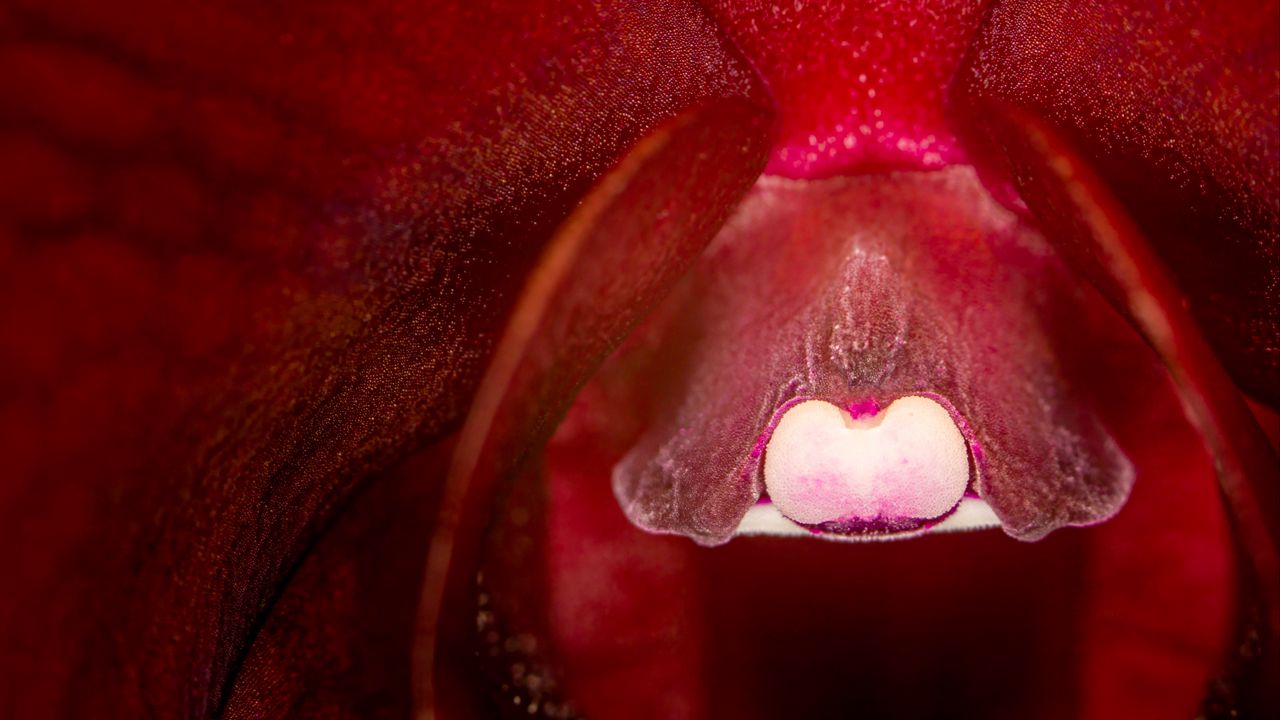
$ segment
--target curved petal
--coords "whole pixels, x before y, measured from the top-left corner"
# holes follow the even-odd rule
[[[1214,460],[1217,479],[1233,520],[1236,537],[1251,582],[1247,599],[1258,606],[1244,610],[1259,617],[1242,632],[1261,635],[1263,661],[1257,677],[1267,677],[1280,660],[1280,562],[1280,494],[1276,454],[1249,409],[1180,302],[1182,296],[1153,255],[1145,239],[1106,188],[1064,141],[1040,120],[1015,108],[997,106],[988,113],[988,123],[1003,130],[999,151],[1017,179],[1018,189],[1049,235],[1071,261],[1081,268],[1140,330],[1170,370],[1184,408]],[[1267,682],[1245,679],[1254,686],[1244,692],[1261,694],[1243,701],[1274,707],[1280,700]]]
[[[697,4],[681,0],[602,8],[591,2],[329,2],[266,8],[218,1],[182,4],[20,1],[5,9],[0,102],[5,149],[20,161],[0,169],[7,198],[0,219],[5,264],[0,281],[0,451],[13,459],[0,492],[9,589],[0,601],[8,675],[0,706],[18,715],[99,713],[196,717],[217,712],[240,659],[289,572],[348,496],[370,475],[460,424],[522,278],[555,228],[626,150],[669,117],[709,103],[760,96],[751,74]],[[700,194],[708,218],[733,198]]]
[[[1196,0],[1157,4],[1138,1],[1004,0],[993,5],[959,74],[951,96],[966,143],[991,166],[995,184],[1004,184],[1012,168],[996,154],[981,149],[1001,140],[997,104],[1016,106],[1048,123],[1097,172],[1153,245],[1156,256],[1168,267],[1192,314],[1240,387],[1273,405],[1280,405],[1280,319],[1273,310],[1280,301],[1280,81],[1280,49],[1274,34],[1280,19],[1280,4],[1273,2],[1218,3]]]
[[[479,700],[468,695],[476,609],[476,576],[484,531],[489,522],[498,485],[520,472],[532,453],[548,440],[579,388],[607,354],[667,290],[718,229],[764,165],[769,111],[740,100],[728,100],[678,117],[639,144],[564,224],[539,262],[504,333],[462,431],[449,472],[439,524],[432,539],[423,594],[415,673],[419,717],[473,707]],[[685,181],[673,184],[669,177],[678,170]]]
[[[254,638],[231,685],[221,716],[233,720],[260,720],[264,718],[325,717],[404,718],[410,713],[409,673],[414,625],[425,564],[426,547],[421,540],[434,523],[454,435],[433,445],[391,471],[372,479],[352,500],[292,574]]]

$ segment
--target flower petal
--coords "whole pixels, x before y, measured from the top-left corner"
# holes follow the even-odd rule
[[[1280,707],[1280,697],[1268,682],[1259,680],[1280,668],[1280,595],[1280,489],[1274,481],[1278,474],[1276,454],[1256,419],[1180,301],[1182,296],[1153,254],[1149,243],[1104,185],[1062,139],[1039,119],[1013,107],[995,106],[987,122],[1003,129],[1000,149],[1032,211],[1064,254],[1098,285],[1114,305],[1122,309],[1169,368],[1185,412],[1214,461],[1217,481],[1233,520],[1235,536],[1245,568],[1244,616],[1255,616],[1255,626],[1240,631],[1263,645],[1261,652],[1245,652],[1231,662],[1247,666],[1231,670],[1246,687],[1238,691],[1246,697],[1232,702]]]
[[[0,452],[13,460],[0,491],[8,580],[0,605],[11,676],[0,705],[19,715],[45,716],[56,705],[72,713],[198,717],[218,712],[233,674],[283,582],[351,493],[369,477],[460,424],[523,278],[555,228],[631,145],[675,114],[732,99],[747,105],[762,97],[750,72],[697,4],[684,0],[600,8],[594,2],[330,2],[269,8],[217,1],[177,5],[145,0],[108,6],[83,0],[21,1],[5,9],[0,84],[5,148],[22,162],[0,168],[7,199],[0,216],[0,383]],[[695,193],[708,219],[734,198]],[[727,183],[755,169],[729,162]]]
[[[419,645],[415,671],[420,714],[475,707],[465,679],[474,649],[475,585],[485,530],[489,525],[498,488],[526,470],[525,463],[547,441],[578,390],[606,355],[666,292],[716,232],[764,165],[770,111],[739,99],[729,99],[677,117],[638,144],[562,226],[532,274],[500,342],[464,426],[450,468],[440,519],[431,546],[423,596]],[[670,182],[677,171],[683,182]]]
[[[1193,0],[1156,4],[1139,1],[1006,0],[994,4],[957,78],[951,98],[968,147],[990,165],[994,183],[1003,184],[1010,176],[1008,163],[983,148],[1000,142],[1001,125],[991,122],[999,104],[1014,106],[1047,122],[1108,185],[1170,270],[1192,314],[1240,387],[1275,406],[1280,404],[1280,321],[1273,309],[1280,301],[1280,82],[1280,46],[1274,41],[1280,10],[1276,2],[1215,3]]]

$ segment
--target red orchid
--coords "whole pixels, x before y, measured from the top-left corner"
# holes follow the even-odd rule
[[[990,2],[533,2],[120,5],[20,0],[1,10],[0,330],[3,530],[9,576],[1,600],[3,717],[406,716],[780,717],[826,714],[1122,717],[1273,712],[1280,629],[1276,455],[1264,432],[1280,406],[1280,47],[1280,3]],[[852,522],[785,506],[789,486],[763,476],[769,444],[790,408],[814,399],[879,418],[905,396],[924,396],[956,423],[968,461],[953,514],[971,499],[1005,529],[874,544],[744,536],[748,514],[777,504],[792,530],[852,539],[941,528],[943,514],[883,526],[869,509]]]

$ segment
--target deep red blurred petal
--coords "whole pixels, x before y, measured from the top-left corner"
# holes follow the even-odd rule
[[[1213,482],[1213,462],[1184,417],[1170,384],[1145,385],[1134,382],[1113,401],[1109,414],[1125,420],[1117,425],[1118,439],[1139,469],[1132,495],[1115,519],[1090,530],[1080,588],[1083,599],[1079,633],[1081,685],[1079,717],[1118,720],[1137,717],[1192,717],[1205,710],[1204,697],[1214,695],[1212,684],[1221,678],[1225,658],[1234,650],[1233,626],[1239,597],[1229,522]]]
[[[587,436],[572,442],[554,441],[547,450],[548,533],[545,560],[541,568],[548,576],[549,639],[568,675],[563,679],[572,702],[588,717],[639,720],[661,717],[667,720],[696,720],[723,716],[708,707],[709,679],[722,659],[707,651],[709,625],[705,602],[706,574],[696,563],[697,547],[684,538],[654,535],[638,529],[622,514],[608,482],[615,458]],[[745,702],[751,703],[756,688],[741,687]]]
[[[8,575],[0,612],[5,651],[0,712],[23,716],[50,712],[204,716],[220,708],[233,672],[288,573],[362,479],[460,423],[524,273],[556,227],[623,152],[666,118],[704,104],[759,96],[751,75],[698,6],[681,0],[601,9],[591,2],[313,3],[280,8],[216,3],[23,2],[4,10],[0,66],[0,140],[14,161],[0,169],[6,200],[0,213],[0,450],[9,462],[0,496]],[[732,197],[694,193],[709,219]]]
[[[1237,383],[1273,406],[1280,405],[1280,317],[1273,311],[1280,301],[1280,62],[1275,28],[1280,25],[1280,3],[1270,0],[1229,3],[1196,0],[1154,4],[1137,0],[1006,0],[993,5],[958,77],[952,97],[968,148],[982,157],[1003,131],[993,119],[996,104],[1013,105],[1043,120],[1075,148],[1122,203],[1172,274],[1185,302]],[[1011,168],[996,153],[982,159],[992,165],[993,182],[1003,184]]]

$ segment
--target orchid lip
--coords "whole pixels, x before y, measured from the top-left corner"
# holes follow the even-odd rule
[[[789,520],[824,534],[902,536],[936,524],[968,494],[982,497],[1011,537],[1032,542],[1061,527],[1093,525],[1115,515],[1133,484],[1133,470],[1091,399],[1101,375],[1086,371],[1085,346],[1065,318],[1083,312],[1110,323],[1111,311],[1079,284],[1035,228],[995,203],[970,168],[931,173],[802,182],[763,178],[684,282],[645,325],[653,340],[601,386],[609,405],[652,405],[612,473],[613,491],[629,520],[649,532],[685,535],[706,546],[727,542],[749,509],[764,492]],[[915,395],[935,419],[891,442],[887,433],[819,461],[806,456],[838,441],[791,439],[784,479],[768,469],[783,416],[813,400],[826,405],[831,427],[812,434],[874,433],[883,406]],[[621,382],[651,371],[669,391],[657,400],[629,397]],[[1132,337],[1120,333],[1099,335],[1097,353],[1132,345]]]

